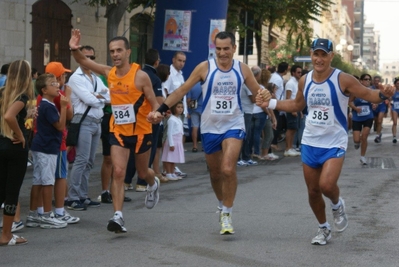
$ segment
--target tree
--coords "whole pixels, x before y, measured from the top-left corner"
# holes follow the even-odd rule
[[[263,0],[229,0],[229,6],[227,28],[229,30],[233,30],[238,28],[240,35],[245,31],[245,27],[236,17],[238,13],[244,10],[253,13],[256,21],[254,30],[258,54],[258,62],[260,62],[261,50],[262,25],[267,23],[269,30],[269,35],[267,39],[270,45],[274,40],[272,33],[272,28],[277,27],[287,30],[287,43],[294,46],[295,49],[301,49],[305,46],[309,46],[313,36],[313,31],[309,24],[311,20],[319,21],[317,17],[321,16],[323,11],[327,11],[330,5],[334,3],[330,0],[281,0],[277,1]]]
[[[150,6],[155,6],[155,0],[87,0],[85,3],[90,6],[101,6],[106,7],[106,11],[105,16],[107,19],[107,31],[106,29],[107,34],[106,38],[107,40],[107,45],[111,39],[117,35],[118,27],[123,16],[126,11],[130,12],[132,10],[140,6],[144,6],[144,9]],[[112,63],[109,53],[107,56],[107,64],[111,65]],[[83,0],[74,0],[74,2],[83,2]]]

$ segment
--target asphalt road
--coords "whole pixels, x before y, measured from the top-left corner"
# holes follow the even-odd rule
[[[81,221],[64,229],[54,230],[24,228],[17,233],[29,239],[29,244],[18,247],[1,247],[0,252],[0,266],[41,266],[255,266],[399,266],[398,259],[399,234],[398,229],[399,177],[397,169],[399,144],[392,145],[390,120],[385,119],[382,144],[374,144],[374,134],[369,137],[368,166],[360,166],[359,151],[354,149],[351,134],[346,158],[339,182],[342,196],[346,202],[349,226],[344,233],[333,233],[333,237],[327,246],[314,246],[310,244],[311,238],[315,236],[318,226],[307,201],[307,194],[299,158],[284,158],[280,152],[281,159],[273,162],[263,162],[257,166],[238,168],[239,186],[232,216],[236,234],[229,236],[221,236],[216,211],[217,202],[211,188],[203,153],[191,153],[191,145],[187,143],[186,163],[179,165],[182,170],[188,173],[188,177],[180,181],[161,185],[160,203],[150,211],[144,205],[145,194],[128,190],[125,194],[134,200],[124,205],[124,216],[127,233],[117,235],[106,230],[107,221],[113,215],[112,204],[103,204],[97,208],[91,208],[86,211],[70,211],[73,215],[81,217]],[[94,200],[100,194],[100,178],[101,154],[98,154],[91,176],[89,194]],[[27,216],[32,173],[29,167],[21,192],[22,218]],[[328,219],[332,224],[332,215],[328,207]]]

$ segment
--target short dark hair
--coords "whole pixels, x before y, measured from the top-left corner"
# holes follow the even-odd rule
[[[55,75],[50,73],[43,73],[45,74],[41,74],[36,81],[35,85],[37,93],[43,96],[43,92],[42,89],[46,88],[48,80],[54,78],[52,79],[56,79]]]
[[[216,39],[221,39],[221,40],[229,38],[231,39],[231,44],[234,46],[236,42],[235,35],[233,33],[225,31],[221,31],[223,32],[219,32],[215,37],[214,43],[215,41],[216,43]]]
[[[179,55],[187,56],[186,55],[184,52],[180,51],[176,51],[173,56],[173,58],[175,58]]]
[[[126,37],[122,36],[117,36],[115,37],[114,37],[109,41],[108,46],[111,42],[118,41],[123,41],[125,45],[126,50],[127,49],[130,49],[130,45],[129,42]]]
[[[147,64],[152,66],[156,63],[155,62],[159,60],[159,52],[155,49],[151,48],[149,49],[148,49],[145,55],[145,64]]]
[[[366,73],[365,73],[360,76],[360,80],[364,80],[365,77],[369,77],[370,78],[370,82],[372,78],[370,74]]]
[[[82,46],[78,49],[81,50],[79,51],[86,50],[90,51],[91,49],[95,54],[95,50],[92,46],[86,45]]]
[[[289,65],[288,64],[287,62],[282,62],[278,64],[277,71],[279,73],[283,73],[288,70]]]
[[[4,64],[3,66],[2,64],[1,70],[1,74],[6,75],[7,75],[7,74],[10,64]]]
[[[302,67],[298,65],[293,65],[290,70],[291,75],[296,72],[298,68],[302,69]]]
[[[160,65],[156,68],[158,77],[160,78],[161,82],[165,82],[170,74],[170,66],[165,64],[158,64]]]

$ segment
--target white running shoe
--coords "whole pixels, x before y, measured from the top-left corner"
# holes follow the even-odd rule
[[[149,185],[147,185],[147,193],[145,199],[145,204],[148,209],[152,209],[157,204],[159,200],[159,196],[160,182],[158,178],[159,177],[155,177],[155,183],[157,184],[157,188],[155,190],[151,190],[149,189]]]
[[[331,238],[331,230],[325,227],[321,228],[319,228],[316,236],[312,239],[311,244],[316,245],[326,245],[328,240],[332,239]]]
[[[56,229],[65,228],[67,225],[67,223],[56,218],[53,212],[51,212],[47,215],[49,216],[44,215],[40,216],[41,219],[40,228],[47,229]]]
[[[234,229],[232,225],[231,214],[227,213],[220,213],[220,223],[221,227],[220,234],[222,235],[231,234],[235,234]]]
[[[367,159],[363,156],[361,156],[360,159],[361,164],[363,165],[367,165]]]
[[[279,159],[279,156],[274,154],[275,153],[269,153],[268,156],[270,158],[273,160],[275,160]]]
[[[80,219],[81,218],[72,216],[66,211],[65,210],[63,215],[55,214],[55,218],[56,218],[61,221],[66,222],[68,224],[74,224],[80,221]]]
[[[301,152],[296,151],[296,150],[292,148],[290,149],[285,151],[284,154],[285,157],[293,157],[300,156],[301,154]]]
[[[127,231],[125,227],[124,226],[124,222],[123,218],[116,214],[114,214],[114,216],[108,221],[107,230],[112,232],[119,233],[126,233]]]
[[[344,231],[347,227],[348,225],[348,221],[347,216],[345,212],[345,204],[344,200],[340,197],[341,204],[337,210],[332,209],[333,214],[334,222],[335,229],[339,232],[340,232]]]

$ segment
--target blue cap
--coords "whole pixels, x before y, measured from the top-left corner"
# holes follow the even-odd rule
[[[320,39],[315,39],[312,43],[311,48],[313,51],[318,50],[322,50],[326,52],[327,53],[329,53],[333,51],[333,45],[331,41],[327,39],[323,39],[319,38]]]

